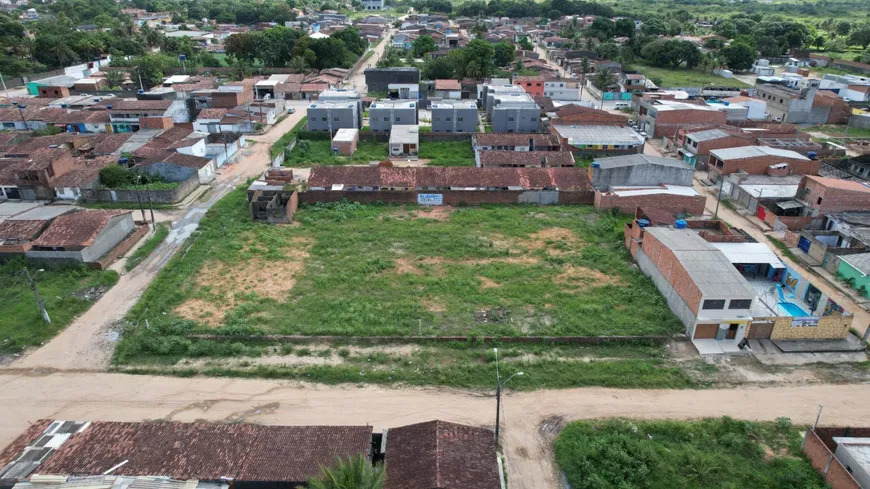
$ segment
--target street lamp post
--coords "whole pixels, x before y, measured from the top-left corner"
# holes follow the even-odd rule
[[[498,448],[500,429],[500,414],[501,394],[504,385],[506,385],[510,380],[516,376],[523,376],[524,372],[518,372],[512,375],[503,382],[500,374],[498,356],[498,348],[492,348],[495,354],[497,379],[497,391],[496,395],[497,403],[496,421],[495,428],[495,439],[496,449]]]
[[[23,109],[25,109],[28,107],[25,105],[20,104],[17,102],[13,102],[13,105],[18,109],[21,119],[24,124],[24,126],[25,130],[29,130],[30,128],[28,124],[24,115]]]

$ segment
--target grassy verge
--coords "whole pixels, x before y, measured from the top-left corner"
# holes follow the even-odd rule
[[[123,372],[170,374],[183,376],[202,375],[233,377],[256,377],[293,379],[332,384],[365,382],[378,384],[433,385],[478,389],[491,388],[495,372],[493,345],[469,341],[443,344],[354,346],[349,344],[323,345],[268,345],[219,343],[201,344],[195,349],[228,354],[222,357],[204,361],[190,358],[180,360],[170,367],[149,357],[127,358],[132,366],[117,368]],[[500,369],[504,376],[521,371],[525,374],[511,382],[511,389],[563,388],[583,386],[604,386],[620,388],[691,388],[700,386],[676,366],[663,359],[663,346],[650,344],[645,346],[605,345],[587,346],[565,345],[501,345],[499,349]],[[258,358],[250,355],[281,356],[280,362],[261,363]]]
[[[307,116],[304,116],[293,128],[282,136],[274,143],[272,145],[270,149],[270,158],[273,159],[279,155],[284,149],[294,138],[298,132],[302,130],[302,128],[306,126],[307,122]]]
[[[137,249],[135,251],[127,260],[124,268],[128,271],[133,269],[153,252],[165,239],[169,232],[168,226],[164,223],[158,223],[156,229],[152,235],[148,237],[145,243]]]
[[[767,235],[768,240],[787,258],[797,263],[797,258],[794,254],[784,242],[774,237]]]
[[[91,209],[122,209],[139,210],[141,205],[137,202],[109,202],[87,203],[77,203],[79,206]],[[169,210],[176,209],[175,204],[153,203],[149,206],[156,210]],[[142,203],[142,208],[149,209],[147,201]]]
[[[422,142],[420,145],[419,158],[430,160],[427,166],[475,166],[474,151],[470,139],[469,140],[441,142]]]
[[[844,137],[844,136],[852,138],[870,138],[870,129],[864,128],[849,127],[847,134],[845,125],[824,125],[811,130],[826,134],[833,137]],[[836,139],[834,142],[838,142]]]
[[[367,163],[371,161],[379,161],[388,159],[387,144],[366,140],[358,141],[356,152],[350,157],[333,155],[331,141],[327,140],[323,141],[311,140],[309,150],[303,154],[298,143],[290,153],[285,155],[284,167],[308,167],[313,165],[330,166]]]
[[[0,354],[14,353],[31,346],[36,346],[50,339],[69,324],[74,318],[87,310],[96,299],[117,282],[118,276],[116,272],[91,270],[84,267],[52,269],[48,268],[35,275],[38,290],[52,321],[50,325],[44,322],[35,301],[34,295],[22,271],[28,265],[22,260],[14,260],[0,265],[0,283],[4,284],[0,289],[0,302],[3,312],[0,316]],[[31,275],[36,274],[36,267],[29,265]]]
[[[690,70],[683,68],[676,69],[676,70],[640,64],[635,64],[631,67],[652,80],[661,81],[661,88],[678,87],[699,87],[720,86],[746,86],[745,83],[735,78],[728,79],[699,69],[694,69]]]
[[[800,448],[801,432],[786,418],[780,418],[775,422],[758,422],[740,421],[726,418],[686,422],[610,420],[575,422],[565,428],[555,442],[556,459],[572,487],[605,487],[657,489],[672,488],[698,489],[711,487],[728,488],[734,487],[823,489],[827,486],[802,453]]]

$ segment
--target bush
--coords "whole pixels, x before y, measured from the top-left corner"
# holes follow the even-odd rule
[[[133,188],[133,187],[166,182],[161,176],[149,174],[138,170],[131,170],[119,165],[113,165],[100,170],[100,183],[105,187],[118,189],[123,188]]]

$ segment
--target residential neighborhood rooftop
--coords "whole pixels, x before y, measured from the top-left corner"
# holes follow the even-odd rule
[[[602,125],[554,125],[553,128],[562,138],[567,139],[568,144],[575,145],[584,144],[607,145],[636,145],[644,143],[644,138],[634,130],[629,127]]]
[[[59,248],[70,247],[83,247],[90,246],[96,237],[113,217],[131,213],[129,210],[83,210],[62,215],[55,218],[40,237],[33,242],[34,246]]]
[[[710,150],[710,154],[721,160],[741,159],[765,156],[777,156],[792,159],[805,160],[809,161],[809,158],[794,151],[775,148],[767,146],[746,146],[740,147]]]

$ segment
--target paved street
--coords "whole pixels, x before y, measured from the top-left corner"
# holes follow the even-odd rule
[[[365,81],[364,69],[369,68],[374,68],[387,48],[390,44],[390,39],[396,28],[390,27],[384,34],[380,44],[375,48],[372,56],[361,65],[353,73],[349,75],[346,83],[358,89],[364,96],[368,91]]]

